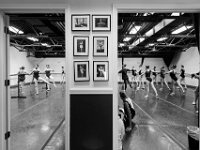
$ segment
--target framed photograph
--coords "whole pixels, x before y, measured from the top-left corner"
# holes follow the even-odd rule
[[[89,61],[74,61],[74,81],[77,82],[82,82],[89,81]]]
[[[89,52],[89,36],[74,36],[73,39],[73,55],[76,56],[88,56]]]
[[[92,31],[111,31],[111,15],[92,15]]]
[[[90,15],[88,14],[85,14],[81,15],[73,15],[71,16],[71,20],[72,26],[71,24],[72,31],[90,31]]]
[[[106,36],[94,36],[93,39],[93,56],[108,56],[108,37]]]
[[[109,77],[109,65],[108,61],[94,61],[93,64],[93,80],[96,81],[108,81]]]

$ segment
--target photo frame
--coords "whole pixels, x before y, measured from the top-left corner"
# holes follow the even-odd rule
[[[89,73],[89,61],[74,61],[74,81],[77,82],[85,82],[90,80]]]
[[[92,15],[92,31],[111,31],[111,15]]]
[[[97,56],[102,57],[106,56],[107,58],[108,54],[108,36],[94,36],[93,39],[93,56]]]
[[[89,36],[74,36],[73,39],[73,55],[76,56],[88,56],[89,52]]]
[[[93,64],[93,81],[108,81],[109,79],[109,62],[107,61],[94,61]]]
[[[71,18],[71,30],[74,31],[90,31],[90,15],[88,14],[84,14],[80,15],[72,15]]]

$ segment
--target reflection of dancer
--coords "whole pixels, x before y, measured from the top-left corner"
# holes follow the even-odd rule
[[[150,84],[155,93],[156,97],[158,97],[158,94],[153,82],[151,77],[151,73],[154,73],[154,71],[150,70],[148,65],[147,67],[146,65],[146,69],[145,73],[142,74],[146,74],[145,75],[147,82],[147,95],[144,97],[148,97],[149,95],[149,86]]]
[[[61,84],[64,84],[65,82],[65,75],[64,66],[62,66],[62,73],[61,80]]]
[[[157,81],[157,77],[156,66],[154,66],[153,71],[155,72],[152,73],[153,77],[153,81],[154,81],[156,85],[158,85]]]
[[[140,65],[139,68],[138,74],[139,78],[137,91],[138,90],[139,90],[142,84],[142,88],[144,88],[144,83],[142,81],[143,76],[142,69],[142,65]]]
[[[50,65],[46,65],[45,73],[46,77],[47,81],[48,80],[47,88],[48,92],[50,89],[50,83],[49,85],[50,79],[53,83],[55,88],[56,87],[57,87],[55,83],[54,79],[51,74],[51,72],[54,70],[50,68]]]
[[[41,80],[48,84],[49,82],[39,76],[40,68],[39,70],[39,66],[38,63],[31,73],[32,75],[33,73],[33,78],[35,85],[36,95],[40,94],[39,93],[38,88],[38,80]]]
[[[18,73],[18,77],[19,87],[19,93],[20,95],[18,96],[23,96],[23,88],[25,80],[25,75],[29,75],[28,74],[25,70],[25,67],[23,66],[21,67],[20,68],[20,69]]]
[[[180,78],[180,83],[183,83],[186,90],[187,88],[187,86],[185,80],[185,70],[183,65],[181,65],[180,75],[181,79]]]
[[[169,87],[167,82],[165,78],[165,71],[164,67],[165,66],[161,67],[160,73],[161,87],[160,89],[162,92],[164,84],[165,82],[165,84],[170,91],[171,89]]]
[[[137,72],[135,68],[134,67],[133,65],[131,72],[132,70],[132,82],[133,86],[135,81],[136,83],[136,87],[137,85],[137,81],[138,83],[137,78]]]
[[[197,106],[198,109],[198,104],[199,100],[198,102],[199,98],[199,83],[198,81],[198,86],[195,90],[195,98],[192,104]],[[192,78],[194,78],[198,79],[199,82],[200,78],[200,72],[194,74],[192,74]],[[198,110],[195,112],[198,113]]]
[[[171,69],[168,73],[169,73],[172,80],[172,93],[169,95],[174,95],[175,93],[174,94],[175,90],[174,92],[175,88],[174,90],[175,86],[175,83],[177,83],[177,84],[181,89],[184,94],[185,92],[185,91],[182,86],[178,80],[178,78],[176,76],[176,72],[175,68],[176,70],[176,65],[173,65]]]
[[[105,76],[104,73],[105,75],[105,70],[104,66],[100,65],[97,69],[97,77],[105,77]]]
[[[128,73],[126,72],[131,70],[126,68],[126,64],[125,63],[122,67],[122,71],[121,69],[118,73],[122,73],[122,78],[124,81],[125,87],[125,91],[127,87],[127,82],[132,89],[132,86],[129,80],[129,78],[127,74]]]

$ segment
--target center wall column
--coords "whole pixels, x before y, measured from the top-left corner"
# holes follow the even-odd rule
[[[111,149],[116,150],[118,145],[117,140],[117,122],[118,111],[117,78],[117,16],[116,11],[114,12],[111,5],[107,8],[97,9],[84,6],[85,7],[78,8],[78,6],[74,6],[70,5],[65,11],[65,15],[66,37],[65,35],[66,43],[66,116],[65,114],[66,122],[66,139],[65,143],[66,149],[71,150],[79,149],[86,150],[92,149],[101,150],[109,150]],[[82,15],[87,13],[90,17],[90,31],[71,31],[71,15]],[[74,61],[89,61],[89,81],[79,82],[74,80]],[[92,31],[92,15],[111,15],[111,31]],[[108,81],[94,81],[93,78],[94,64],[93,66],[94,61],[104,61],[108,62],[109,70],[108,69],[109,76]],[[74,42],[73,38],[82,36],[88,37],[89,45],[89,52],[88,56],[74,56]],[[108,37],[108,56],[101,57],[93,56],[94,37],[103,37]]]

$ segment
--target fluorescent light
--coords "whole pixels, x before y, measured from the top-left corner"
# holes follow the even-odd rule
[[[33,37],[28,37],[26,38],[34,42],[39,41],[37,38]]]
[[[9,26],[9,30],[14,33],[17,34],[24,34],[24,32],[20,30],[15,27],[11,26]]]
[[[121,46],[121,47],[126,45],[124,43],[120,43],[119,46]]]
[[[172,13],[171,16],[180,16],[180,13]]]
[[[49,44],[45,43],[41,43],[42,46],[51,47]]]
[[[125,37],[123,41],[128,42],[131,38],[132,37]]]
[[[163,41],[167,39],[167,37],[162,37],[156,40],[159,41],[157,42]]]
[[[179,28],[172,32],[172,34],[178,34],[191,28],[193,27],[191,26],[183,26]]]
[[[141,26],[133,26],[130,32],[128,33],[131,34],[135,34],[140,30]]]
[[[152,43],[147,44],[150,46],[154,46],[156,44]]]
[[[144,13],[143,16],[147,16],[148,14],[149,13]]]

